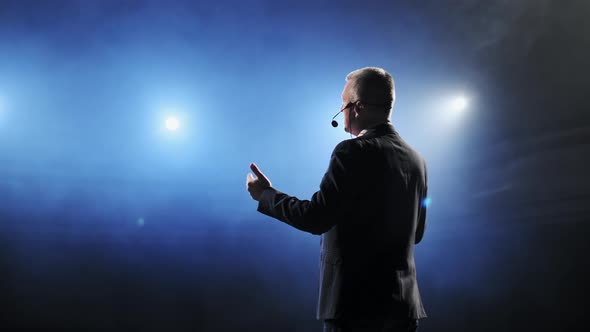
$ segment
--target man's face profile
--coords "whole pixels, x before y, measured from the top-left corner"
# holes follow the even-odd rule
[[[351,99],[353,85],[352,84],[352,80],[348,80],[345,85],[344,89],[342,93],[342,100],[343,102],[342,107],[344,107],[349,104],[352,100]],[[354,106],[350,105],[347,109],[343,110],[344,122],[344,128],[345,132],[350,133],[351,133],[350,121],[350,117],[351,113],[353,110]]]

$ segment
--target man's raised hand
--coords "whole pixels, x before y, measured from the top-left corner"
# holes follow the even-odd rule
[[[270,180],[262,173],[254,163],[251,163],[250,166],[251,170],[255,174],[257,178],[254,178],[252,174],[250,173],[247,174],[247,178],[246,185],[247,189],[254,200],[259,201],[259,200],[264,189],[272,187]]]

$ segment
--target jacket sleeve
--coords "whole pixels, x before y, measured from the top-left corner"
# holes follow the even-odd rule
[[[415,235],[415,244],[418,244],[422,240],[425,230],[426,226],[426,222],[427,206],[425,206],[424,200],[426,199],[428,192],[427,173],[426,164],[424,161],[424,192],[419,203],[419,214],[418,223]]]
[[[358,181],[356,174],[358,166],[355,162],[359,156],[355,154],[359,151],[354,140],[347,140],[338,144],[331,155],[329,166],[321,181],[320,190],[314,193],[310,200],[301,200],[296,197],[285,194],[273,188],[268,188],[264,190],[259,201],[257,211],[272,217],[303,231],[315,234],[321,234],[331,229],[342,216],[346,214],[346,209],[350,207],[354,195],[355,181]]]

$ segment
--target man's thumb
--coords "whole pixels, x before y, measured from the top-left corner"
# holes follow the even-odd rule
[[[258,178],[263,179],[267,181],[268,181],[268,179],[258,168],[254,163],[251,163],[250,167],[251,169]]]

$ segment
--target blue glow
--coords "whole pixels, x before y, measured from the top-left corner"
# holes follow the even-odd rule
[[[476,132],[472,98],[478,86],[467,73],[466,62],[447,50],[449,39],[437,39],[433,22],[412,6],[383,1],[374,3],[299,1],[290,6],[278,1],[156,1],[131,2],[60,1],[60,6],[39,0],[34,7],[15,0],[0,4],[0,261],[0,271],[9,271],[10,302],[38,304],[35,308],[55,307],[67,314],[53,316],[51,311],[20,315],[14,320],[33,321],[38,317],[65,322],[78,303],[80,308],[98,308],[96,316],[89,310],[83,313],[90,323],[105,321],[105,331],[118,322],[117,312],[139,307],[129,320],[150,319],[144,313],[159,307],[162,327],[171,322],[184,322],[196,312],[222,312],[220,302],[237,303],[240,313],[235,322],[212,315],[211,327],[222,322],[230,330],[257,330],[258,326],[241,326],[258,320],[246,317],[273,317],[282,322],[313,315],[316,297],[318,236],[302,233],[258,213],[245,185],[250,162],[255,162],[279,190],[306,200],[317,190],[335,145],[350,137],[341,124],[335,130],[329,122],[341,105],[341,94],[348,72],[366,66],[379,66],[391,71],[398,91],[392,121],[400,135],[425,157],[429,172],[429,191],[438,201],[428,212],[428,227],[422,243],[415,248],[422,293],[431,298],[449,298],[459,286],[494,274],[482,272],[489,247],[474,244],[478,234],[489,234],[475,227],[468,230],[439,220],[468,223],[459,217],[478,210],[481,201],[457,204],[467,191],[465,178],[481,170],[467,163],[481,161],[462,149],[479,141],[467,135]],[[459,90],[470,98],[452,105],[471,112],[444,113]],[[464,272],[465,261],[454,259],[456,250],[473,253],[472,270]],[[468,237],[472,242],[446,240],[450,237]],[[314,330],[314,321],[296,330]],[[104,294],[123,294],[121,302]],[[432,200],[428,196],[420,203],[428,208]],[[63,296],[44,289],[63,289]],[[195,321],[207,321],[208,317],[198,316]],[[282,323],[267,330],[280,330]],[[125,308],[110,305],[123,302]]]

